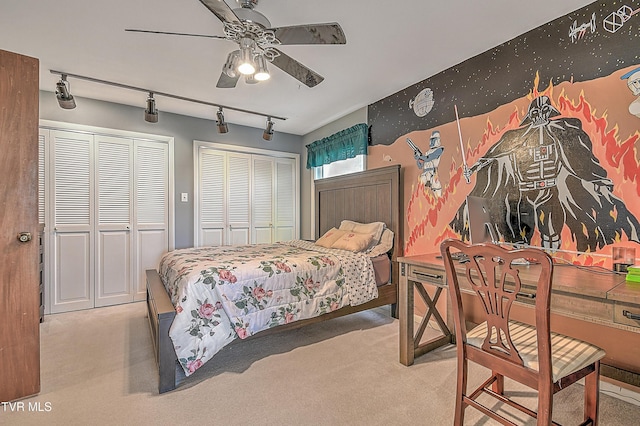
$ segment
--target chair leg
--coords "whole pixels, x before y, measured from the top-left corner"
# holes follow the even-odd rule
[[[547,426],[552,424],[553,398],[552,383],[544,386],[539,386],[538,393],[537,425],[542,426],[542,425]]]
[[[597,426],[598,422],[599,406],[599,385],[600,365],[600,361],[595,361],[595,371],[585,377],[584,398],[584,421],[591,419],[592,425]]]
[[[463,400],[467,389],[467,382],[468,364],[466,359],[462,359],[459,355],[457,366],[457,379],[456,400],[455,405],[454,426],[462,426],[464,423],[464,414],[466,406]]]
[[[504,395],[504,376],[494,371],[491,372],[496,379],[492,385],[492,390],[496,393],[500,395]]]

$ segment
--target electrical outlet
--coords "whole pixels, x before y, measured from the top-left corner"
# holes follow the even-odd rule
[[[188,193],[181,193],[181,202],[188,202]]]

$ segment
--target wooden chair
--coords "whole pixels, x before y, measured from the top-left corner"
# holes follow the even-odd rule
[[[448,288],[451,295],[457,350],[457,386],[454,425],[463,425],[465,408],[470,405],[502,424],[511,425],[515,423],[475,400],[480,395],[485,393],[537,419],[537,425],[557,424],[552,422],[553,394],[585,377],[584,398],[584,424],[596,425],[598,420],[599,377],[600,361],[606,354],[603,350],[588,343],[550,331],[550,298],[553,269],[552,258],[540,249],[507,250],[497,245],[487,243],[468,245],[460,241],[448,239],[441,244],[441,251],[445,265]],[[508,377],[538,391],[537,413],[506,397],[504,393],[504,377]],[[474,292],[479,298],[486,314],[486,321],[468,332],[460,293],[466,290]],[[517,297],[535,297],[535,322],[533,326],[509,320],[510,308]],[[493,371],[491,377],[471,393],[467,392],[468,360],[481,365]],[[535,294],[521,293],[521,281],[518,268],[511,262],[523,258],[533,260],[538,264],[523,267],[528,275],[536,271],[537,287]],[[467,256],[464,261],[454,259],[458,251]]]

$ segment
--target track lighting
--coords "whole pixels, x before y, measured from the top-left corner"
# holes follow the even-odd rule
[[[56,96],[60,107],[64,109],[75,109],[76,105],[74,97],[70,94],[68,86],[69,84],[66,78],[68,77],[64,74],[62,74],[60,79],[56,85]]]
[[[268,117],[268,123],[271,122],[270,129],[273,125],[272,118],[280,120],[286,120],[287,118],[278,116],[268,115],[264,113],[213,103],[208,101],[191,98],[178,95],[124,84],[76,74],[67,73],[62,71],[50,70],[50,73],[55,74],[60,76],[60,80],[56,85],[56,96],[61,107],[67,109],[75,108],[76,104],[74,99],[69,92],[69,83],[66,77],[70,77],[95,83],[107,85],[124,89],[148,93],[147,102],[145,112],[145,120],[154,123],[158,121],[158,113],[155,102],[154,95],[215,107],[219,109],[217,113],[217,125],[220,132],[224,129],[226,134],[227,125],[224,121],[223,108],[229,110],[265,117]],[[235,56],[240,55],[238,50],[231,54]],[[252,81],[257,81],[251,74]]]
[[[254,78],[259,81],[264,81],[269,79],[270,75],[267,68],[266,60],[263,55],[256,55],[256,61],[257,69],[254,75]]]
[[[274,123],[271,118],[272,117],[268,117],[267,120],[265,129],[263,135],[263,139],[269,141],[272,139],[274,131],[273,130]]]
[[[150,91],[147,100],[147,106],[144,112],[144,117],[145,121],[152,123],[158,123],[158,111],[156,108],[155,100],[153,97],[153,93]]]
[[[223,133],[228,133],[228,126],[224,119],[224,117],[222,107],[220,107],[217,112],[217,120],[216,125],[217,123],[217,129],[218,133],[225,134]]]

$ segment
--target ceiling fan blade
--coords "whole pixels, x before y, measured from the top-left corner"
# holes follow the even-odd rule
[[[279,54],[271,63],[309,87],[313,87],[322,82],[325,78],[308,68],[289,56],[278,50]]]
[[[223,23],[228,22],[240,22],[240,21],[231,8],[226,4],[224,0],[200,0],[200,2],[219,18]]]
[[[182,33],[173,32],[159,31],[150,30],[130,29],[124,29],[128,32],[149,33],[153,34],[176,35],[181,36],[202,37],[220,39],[227,39],[223,36],[209,35],[204,34]]]
[[[326,24],[316,24],[271,28],[275,33],[277,39],[284,45],[307,44],[346,44],[346,38],[342,29],[338,23],[328,23]]]
[[[222,72],[216,85],[217,88],[232,88],[236,87],[236,85],[239,79],[240,75],[237,76],[233,78],[228,76],[226,73]]]

